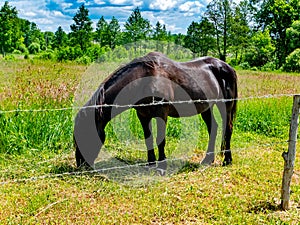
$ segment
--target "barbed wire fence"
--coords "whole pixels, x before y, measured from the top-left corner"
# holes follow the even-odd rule
[[[221,102],[223,103],[231,101],[243,101],[257,99],[266,99],[275,98],[288,97],[292,97],[296,95],[300,95],[300,93],[297,93],[293,94],[271,94],[259,96],[253,96],[241,98],[229,99],[219,99],[199,100],[195,100],[173,101],[153,101],[152,103],[144,104],[131,104],[123,105],[113,104],[93,105],[82,107],[74,107],[76,106],[70,107],[57,108],[25,109],[1,110],[0,109],[0,114],[14,113],[21,112],[37,112],[58,111],[75,110],[93,108],[103,107],[122,108],[142,107],[157,106],[175,104],[185,104],[206,103],[214,103]]]
[[[107,165],[101,168],[96,169],[87,171],[75,171],[59,173],[51,173],[38,176],[34,176],[26,178],[16,179],[7,179],[0,182],[0,185],[4,185],[14,183],[34,182],[45,179],[55,179],[68,176],[73,176],[96,175],[103,174],[103,179],[108,179],[104,174],[110,173],[114,173],[114,171],[127,171],[131,172],[129,177],[127,172],[121,174],[125,177],[121,178],[124,182],[124,179],[130,181],[134,178],[134,174],[137,176],[148,176],[148,180],[151,179],[155,180],[157,177],[148,175],[153,175],[153,170],[149,169],[147,163],[139,163],[129,164],[123,163],[120,165]],[[300,94],[269,94],[271,95],[253,96],[248,97],[233,99],[224,99],[202,100],[176,101],[172,102],[158,101],[153,101],[152,103],[135,105],[134,104],[126,105],[106,105],[108,104],[100,105],[96,105],[84,107],[74,107],[56,108],[34,109],[28,109],[2,110],[1,109],[0,114],[6,114],[22,112],[26,113],[37,112],[58,111],[73,110],[77,110],[86,108],[109,107],[127,107],[125,108],[139,107],[156,106],[168,104],[183,104],[208,103],[224,102],[236,100],[239,101],[244,101],[256,99],[265,99],[287,97],[291,97]],[[232,153],[239,154],[243,152],[254,148],[267,147],[271,147],[280,144],[285,144],[290,142],[290,140],[284,140],[284,141],[268,143],[269,144],[262,144],[255,146],[240,148],[231,149]],[[181,163],[181,167],[185,165],[183,164],[190,160],[194,157],[205,156],[205,154],[197,154],[193,153],[192,155],[167,159],[166,161],[171,164]],[[199,169],[201,173],[211,167],[211,164],[206,166],[200,166]],[[41,164],[50,162],[53,160],[61,159],[61,156],[58,156],[53,159],[48,160],[38,163]],[[223,154],[225,151],[215,151],[214,154]],[[208,154],[213,154],[211,153],[205,153]],[[135,171],[133,175],[133,170]],[[7,171],[8,173],[11,171]]]

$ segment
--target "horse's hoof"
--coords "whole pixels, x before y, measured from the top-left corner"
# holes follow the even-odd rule
[[[223,161],[222,167],[223,166],[228,166],[232,165],[232,161],[230,160],[228,161]]]
[[[83,163],[79,166],[77,166],[78,171],[79,170],[86,171],[90,171],[95,169],[94,166],[95,165],[90,165],[86,162]]]
[[[145,167],[147,170],[151,170],[156,168],[156,162],[148,162],[145,166]]]
[[[214,157],[208,157],[206,156],[201,162],[200,164],[203,165],[211,165],[214,161]]]

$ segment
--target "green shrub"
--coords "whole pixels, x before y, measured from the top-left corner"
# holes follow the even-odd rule
[[[83,53],[79,46],[71,47],[67,46],[67,47],[61,49],[56,53],[56,57],[58,61],[63,61],[74,60],[83,56]]]
[[[87,65],[92,63],[92,60],[89,56],[85,55],[83,56],[82,56],[76,59],[75,62],[80,63],[78,64],[83,64]]]
[[[272,71],[276,70],[276,64],[273,62],[269,62],[267,63],[261,67],[261,70],[264,71]]]
[[[22,52],[23,53],[28,53],[29,52],[27,48],[26,49],[26,45],[22,43],[22,44],[19,45],[16,50],[18,50]]]
[[[285,71],[292,72],[300,72],[300,48],[299,48],[295,50],[286,58],[286,63],[285,63],[283,68]]]
[[[55,54],[53,50],[48,50],[40,53],[39,54],[37,57],[39,59],[50,60],[54,60],[55,58]]]
[[[10,61],[14,61],[16,59],[14,55],[9,54],[5,56],[4,59],[5,60]]]
[[[35,54],[39,52],[40,52],[41,48],[40,50],[40,44],[38,43],[33,42],[33,43],[29,45],[28,49],[30,54]]]
[[[238,66],[242,69],[243,69],[247,70],[251,68],[249,63],[248,62],[244,62],[242,63]]]
[[[11,53],[14,54],[16,54],[19,55],[23,53],[19,50],[15,50]]]

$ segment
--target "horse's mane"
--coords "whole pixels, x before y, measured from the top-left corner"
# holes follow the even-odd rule
[[[164,56],[163,54],[156,52],[152,52],[145,56],[137,58],[133,60],[127,64],[120,67],[104,80],[93,95],[89,102],[89,104],[96,105],[100,105],[104,104],[105,100],[105,90],[106,90],[114,84],[126,74],[128,74],[126,72],[131,70],[133,68],[137,68],[135,67],[140,66],[142,68],[147,71],[154,69],[158,62],[158,58]]]
[[[126,71],[128,71],[139,66],[145,70],[149,71],[150,70],[154,69],[158,63],[158,59],[162,57],[166,57],[161,53],[157,52],[152,52],[144,56],[140,57],[132,60],[132,61],[125,65],[120,67],[116,70],[102,82],[102,86],[103,85],[105,90],[106,90],[118,80],[123,77],[126,73]]]

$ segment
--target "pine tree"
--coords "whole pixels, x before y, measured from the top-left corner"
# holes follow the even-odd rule
[[[61,26],[60,25],[55,33],[54,32],[53,48],[61,48],[65,46],[67,41],[67,35]]]
[[[81,50],[85,52],[87,48],[91,45],[93,28],[92,27],[92,22],[90,18],[89,17],[89,10],[85,8],[84,4],[82,4],[76,14],[73,18],[73,19],[75,23],[70,26],[72,33],[70,34],[73,39],[73,45],[79,45],[81,49]]]
[[[146,19],[144,19],[141,15],[139,8],[137,7],[133,12],[126,22],[125,25],[125,29],[127,41],[127,43],[132,42],[137,42],[138,40],[147,39],[151,31],[151,29],[150,22]]]
[[[108,40],[109,36],[108,23],[106,21],[103,16],[102,16],[97,23],[96,28],[96,33],[95,40],[102,46],[110,45],[109,44]]]
[[[109,34],[109,45],[111,49],[113,49],[118,45],[121,43],[120,26],[118,20],[113,16],[111,21],[108,26]]]

